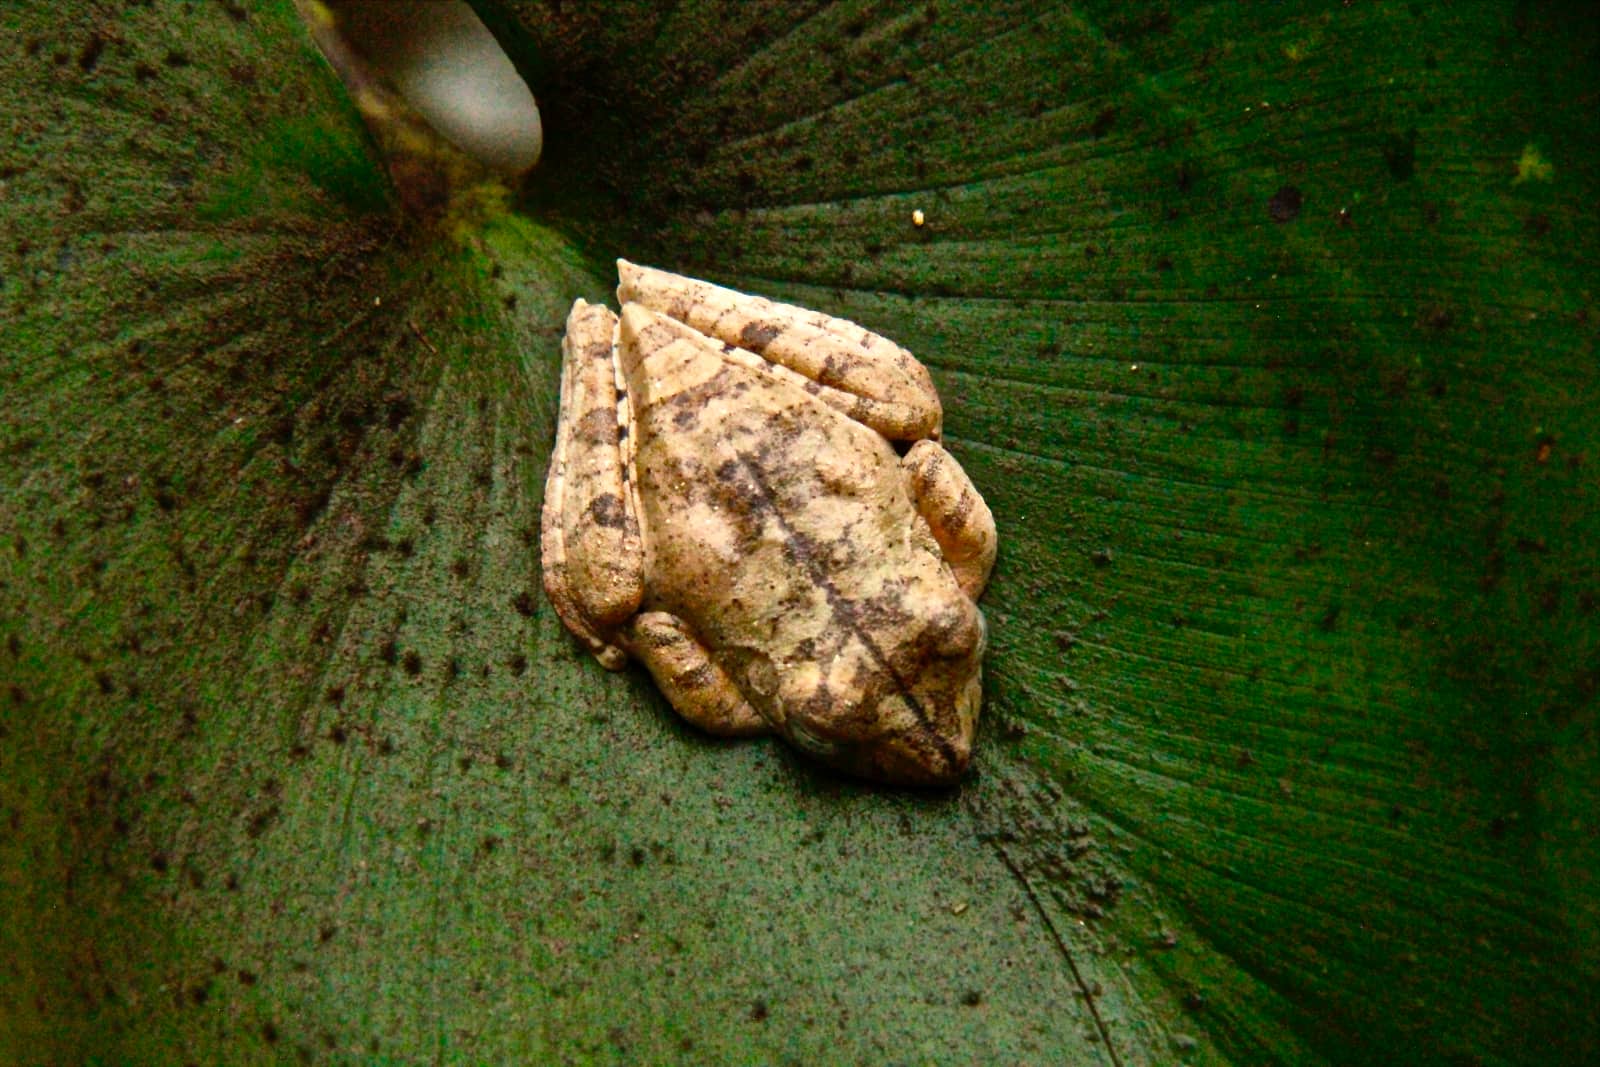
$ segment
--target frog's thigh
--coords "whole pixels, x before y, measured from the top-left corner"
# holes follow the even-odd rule
[[[612,670],[620,667],[626,657],[601,636],[636,612],[643,590],[643,558],[636,515],[624,480],[618,420],[618,395],[611,352],[617,319],[608,309],[579,300],[574,304],[563,345],[563,374],[557,440],[548,479],[541,525],[541,546],[546,590],[564,623]]]
[[[727,675],[680,619],[665,612],[644,612],[635,617],[625,629],[624,640],[627,650],[646,665],[665,697],[686,720],[709,733],[726,736],[745,736],[771,732],[768,723],[754,710]]]
[[[736,346],[797,373],[815,385],[810,391],[832,406],[895,441],[938,436],[942,417],[939,399],[926,368],[901,346],[852,322],[667,272],[619,260],[619,300],[636,302],[730,345]]]
[[[960,586],[975,601],[985,588],[996,556],[997,536],[992,512],[954,457],[937,442],[924,440],[916,442],[902,459],[912,498],[919,512],[928,524]]]

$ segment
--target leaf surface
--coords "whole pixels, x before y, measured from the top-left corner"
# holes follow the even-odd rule
[[[1575,6],[730,4],[478,5],[534,85],[547,149],[516,213],[434,230],[404,223],[355,116],[289,5],[50,5],[29,0],[3,16],[11,137],[0,151],[0,389],[0,665],[0,909],[0,1046],[19,1061],[514,1061],[1171,1062],[1583,1062],[1600,1042],[1584,1001],[1597,975],[1595,694],[1600,682],[1595,326],[1597,23]],[[977,775],[957,793],[917,795],[835,781],[772,742],[718,744],[682,727],[639,671],[610,676],[576,650],[539,593],[535,526],[553,419],[560,324],[571,298],[605,299],[617,254],[849,316],[909,346],[934,370],[951,445],[997,513],[1003,557],[985,604],[993,643]]]

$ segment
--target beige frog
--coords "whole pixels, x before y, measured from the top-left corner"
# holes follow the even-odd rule
[[[567,323],[558,431],[541,521],[544,586],[561,619],[610,670],[638,657],[680,715],[713,735],[776,734],[845,772],[897,783],[934,784],[955,782],[968,766],[979,707],[985,624],[976,605],[996,556],[993,515],[953,457],[938,442],[942,409],[926,369],[901,347],[847,321],[619,260],[621,316],[578,299]],[[902,456],[890,441],[911,442]]]

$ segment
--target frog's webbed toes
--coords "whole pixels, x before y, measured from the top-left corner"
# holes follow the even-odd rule
[[[938,443],[931,440],[922,440],[915,443],[902,460],[915,506],[928,525],[959,585],[974,601],[982,594],[995,560],[997,549],[997,535],[992,512],[955,458]]]
[[[751,706],[725,671],[711,658],[705,648],[678,617],[664,612],[644,612],[636,616],[626,627],[622,639],[628,651],[643,662],[674,709],[690,723],[711,734],[726,736],[747,736],[768,733],[772,728]]]

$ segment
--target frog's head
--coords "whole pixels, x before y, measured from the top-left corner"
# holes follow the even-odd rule
[[[820,675],[806,669],[789,675],[782,686],[780,731],[797,747],[846,772],[871,779],[906,785],[951,785],[967,771],[981,702],[981,660],[987,644],[984,618],[973,602],[952,587],[952,594],[925,604],[924,625],[885,630],[862,626]],[[907,635],[897,643],[886,639],[889,632]]]

